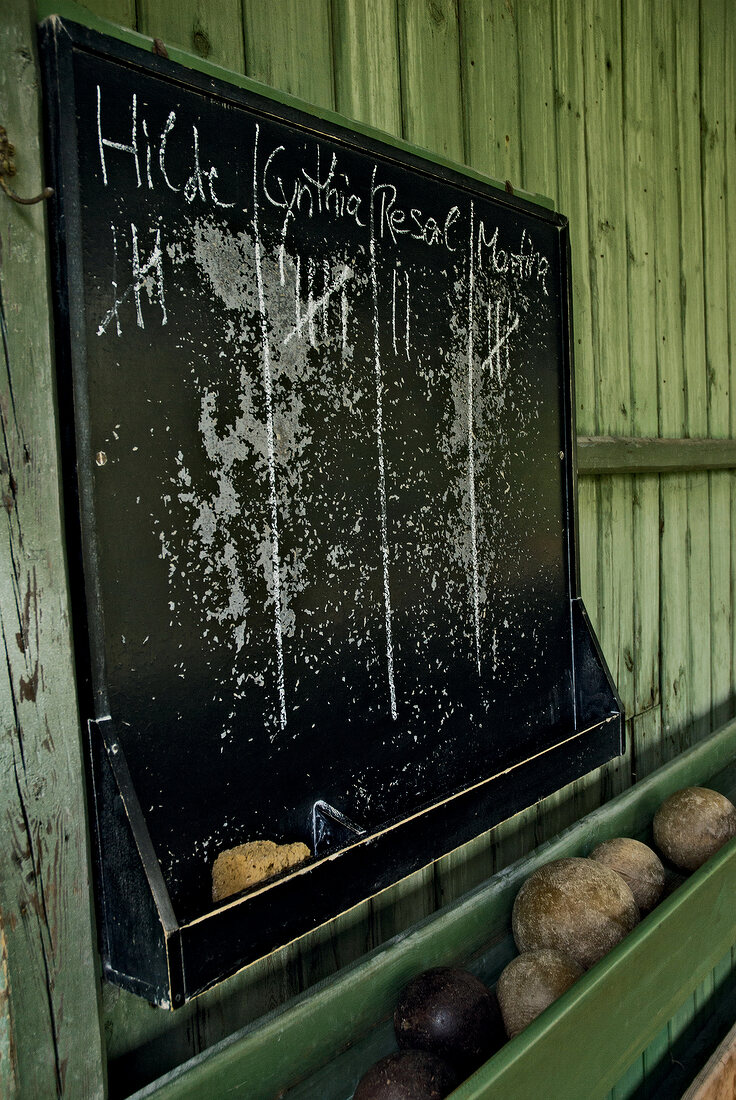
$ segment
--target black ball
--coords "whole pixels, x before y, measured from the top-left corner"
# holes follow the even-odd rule
[[[425,971],[410,982],[402,992],[394,1016],[394,1027],[399,1047],[429,1051],[444,1058],[464,1076],[468,1075],[498,1050],[505,1040],[502,1018],[495,995],[475,976],[462,969],[442,967]]]
[[[354,1094],[353,1100],[442,1100],[459,1084],[456,1072],[440,1057],[423,1051],[404,1050],[384,1058],[372,1066],[361,1079]]]

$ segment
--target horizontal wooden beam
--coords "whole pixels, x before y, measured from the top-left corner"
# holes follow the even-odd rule
[[[736,439],[640,438],[634,437],[582,436],[577,439],[577,467],[579,477],[606,474],[661,473],[732,469],[736,467]]]

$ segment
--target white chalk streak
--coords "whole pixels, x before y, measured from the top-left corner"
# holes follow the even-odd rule
[[[128,286],[122,296],[118,299],[117,294],[118,285],[117,280],[117,234],[114,224],[111,224],[111,228],[113,241],[113,277],[112,281],[113,295],[113,306],[106,314],[100,323],[97,330],[97,335],[100,336],[104,334],[109,324],[114,318],[116,322],[116,333],[119,338],[122,334],[122,332],[119,316],[119,306],[131,295],[133,288],[132,283]]]
[[[474,205],[471,201],[470,210],[469,284],[468,311],[468,471],[470,510],[472,568],[473,604],[476,656],[477,669],[480,676],[481,668],[480,641],[479,573],[477,547],[477,529],[475,485],[473,391],[474,387],[473,358],[473,327],[474,281],[473,249],[474,233]]]
[[[273,416],[273,400],[271,362],[264,294],[260,234],[258,220],[258,208],[257,167],[259,127],[256,123],[253,164],[253,194],[254,198],[253,221],[262,349],[263,380],[266,399],[266,426],[269,476],[269,500],[271,524],[271,545],[272,585],[275,619],[274,624],[277,670],[277,685],[279,700],[279,723],[282,730],[287,726],[282,631],[282,619],[278,513]]]
[[[392,275],[392,341],[394,354],[397,354],[396,337],[396,269],[394,269]]]
[[[303,318],[301,312],[301,258],[297,254],[295,265],[295,326],[294,333],[301,334],[303,323]]]
[[[308,325],[308,330],[310,343],[314,348],[316,345],[316,334],[314,320],[315,314],[319,308],[313,297],[315,267],[313,259],[308,259],[308,268],[307,279],[308,283],[307,292],[307,305],[306,318]]]
[[[382,407],[383,383],[380,353],[378,305],[378,287],[376,261],[375,229],[373,203],[371,203],[370,226],[370,242],[371,276],[373,300],[374,354],[374,363],[376,386],[376,430],[378,449],[379,486],[384,599],[386,634],[386,653],[390,708],[392,719],[397,720],[397,711],[393,661],[392,616],[389,577],[389,553],[387,527],[387,502],[383,436],[383,411]],[[372,186],[375,191],[376,166],[373,170]]]
[[[323,338],[326,340],[328,336],[328,308],[329,302],[328,289],[330,286],[330,269],[328,259],[323,259],[323,272],[324,286],[325,290],[322,297],[322,322]]]
[[[97,84],[97,120],[98,142],[103,181],[106,187],[108,182],[104,147],[130,153],[134,159],[137,182],[137,187],[141,187],[141,178],[138,158],[137,135],[137,96],[134,92],[132,99],[132,140],[130,145],[110,140],[102,137],[101,106],[101,89]]]
[[[346,352],[347,342],[347,328],[348,306],[348,300],[345,292],[343,289],[341,297],[341,311],[342,333],[342,353],[344,358]]]
[[[154,249],[148,257],[142,264],[138,244],[138,234],[136,225],[131,222],[132,250],[133,290],[135,298],[137,321],[139,328],[145,328],[141,305],[141,292],[146,286],[147,280],[151,277],[155,277],[157,293],[162,313],[162,325],[167,325],[167,317],[165,305],[163,275],[163,255],[161,247],[161,231],[157,228]]]
[[[408,271],[405,271],[406,291],[406,320],[405,343],[406,355],[408,359],[410,355],[410,287]]]

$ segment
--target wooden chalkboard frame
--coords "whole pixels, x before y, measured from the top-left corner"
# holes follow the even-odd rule
[[[203,916],[181,919],[175,910],[126,758],[118,716],[102,713],[96,692],[104,681],[104,625],[96,591],[94,540],[85,537],[80,518],[95,513],[87,470],[92,456],[85,409],[84,290],[80,246],[82,217],[76,159],[76,121],[68,106],[74,103],[73,52],[79,50],[117,61],[277,118],[346,141],[458,187],[464,179],[495,188],[499,186],[463,168],[420,155],[417,150],[301,104],[264,98],[255,85],[234,87],[53,16],[41,26],[40,39],[44,65],[49,168],[56,191],[52,240],[59,382],[58,396],[63,450],[69,554],[81,705],[89,728],[89,790],[98,866],[98,909],[105,976],[158,1004],[176,1007],[256,959],[294,939],[622,752],[624,732],[622,708],[580,599],[575,512],[576,496],[568,233],[566,219],[553,212],[544,215],[559,231],[564,445],[567,576],[569,590],[576,727],[549,748],[365,836],[340,835],[329,855],[227,902]],[[508,209],[540,211],[527,200],[499,191],[493,196]],[[338,835],[339,821],[328,824]]]

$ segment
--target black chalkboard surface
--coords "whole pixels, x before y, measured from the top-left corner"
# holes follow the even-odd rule
[[[65,432],[70,547],[78,547],[75,621],[98,838],[106,967],[113,977],[157,1000],[178,1003],[244,963],[327,918],[621,751],[622,713],[579,602],[575,549],[567,227],[562,217],[462,172],[245,88],[229,86],[56,19],[42,28],[51,166],[58,197],[54,211],[62,416]],[[213,911],[209,873],[218,851],[250,839],[304,840],[315,857],[299,871]],[[134,957],[130,921],[162,928],[161,943]],[[173,975],[171,936],[184,961]]]

